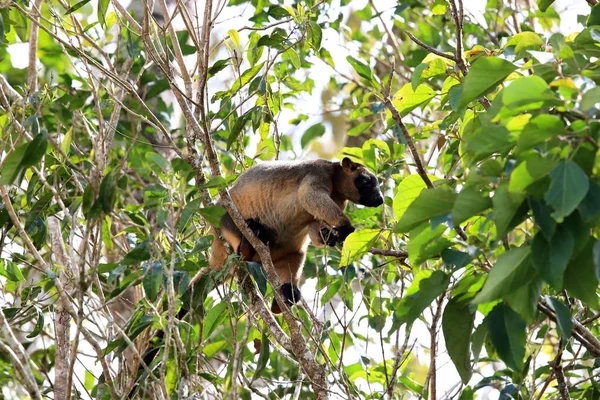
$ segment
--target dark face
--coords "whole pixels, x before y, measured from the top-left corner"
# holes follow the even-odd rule
[[[369,207],[376,207],[382,205],[384,201],[383,196],[379,188],[379,185],[376,176],[365,170],[356,176],[354,181],[360,195],[360,199],[359,204]]]

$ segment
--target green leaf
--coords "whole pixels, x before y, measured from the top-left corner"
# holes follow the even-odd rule
[[[365,130],[369,129],[374,123],[372,122],[365,122],[351,128],[347,133],[348,136],[357,136],[365,132]]]
[[[307,144],[309,143],[314,139],[322,136],[325,132],[325,127],[322,123],[317,123],[308,128],[304,134],[301,139],[301,146],[304,150],[305,149]]]
[[[544,44],[542,40],[539,35],[534,32],[528,31],[524,31],[516,34],[507,42],[506,47],[511,46],[515,46],[515,54],[519,54],[521,51],[528,50],[539,50]]]
[[[407,248],[409,257],[410,264],[413,266],[418,266],[430,258],[436,256],[443,250],[451,246],[454,243],[442,236],[447,227],[444,225],[439,225],[434,229],[432,230],[431,226],[425,226],[425,228],[416,232],[411,232]]]
[[[564,340],[568,340],[570,338],[573,327],[573,323],[570,311],[561,301],[551,297],[547,297],[547,301],[554,310],[556,315],[558,329],[560,334]]]
[[[445,291],[451,278],[442,271],[428,271],[422,275],[422,279],[416,279],[410,287],[406,294],[402,299],[393,316],[403,323],[410,325],[418,318],[422,315],[424,310],[438,297]]]
[[[340,263],[341,266],[347,266],[358,257],[366,253],[374,244],[378,238],[380,233],[380,229],[363,229],[352,233],[345,239],[342,250],[342,255]]]
[[[588,27],[600,25],[600,8],[598,4],[593,7],[592,8],[589,16],[588,17],[586,24]]]
[[[462,392],[458,400],[472,400],[474,399],[474,395],[472,387],[466,386],[464,390]]]
[[[580,204],[578,208],[579,213],[585,222],[591,222],[600,212],[600,186],[590,180],[590,186],[589,190],[584,199]]]
[[[105,28],[106,24],[106,15],[107,13],[110,0],[99,0],[97,14],[98,20]]]
[[[444,188],[435,188],[422,191],[414,202],[413,201],[395,227],[395,232],[407,232],[434,217],[451,212],[453,208],[457,195],[451,190]]]
[[[220,302],[211,308],[204,319],[204,339],[209,338],[212,333],[220,326],[221,326],[226,317],[228,313],[226,312],[228,303],[226,302]]]
[[[67,156],[70,154],[70,151],[72,139],[72,133],[73,129],[74,128],[70,127],[65,134],[65,136],[60,146],[62,152]]]
[[[558,222],[562,222],[565,217],[571,214],[587,194],[589,187],[589,181],[585,172],[574,162],[570,160],[565,160],[560,163],[550,171],[551,182],[550,187],[544,197],[547,203],[554,208],[553,218]]]
[[[509,368],[513,369],[516,373],[521,373],[524,366],[523,358],[525,355],[526,333],[526,324],[520,317],[520,316],[509,307],[503,304],[497,304],[487,317],[488,327],[492,343],[501,358]]]
[[[71,7],[66,11],[65,15],[68,15],[76,11],[84,6],[91,1],[89,0],[82,0]]]
[[[137,245],[126,255],[122,261],[122,264],[127,265],[135,264],[139,262],[146,261],[150,259],[150,253],[147,241],[143,241]]]
[[[533,183],[549,174],[550,170],[555,166],[556,162],[553,160],[544,158],[537,153],[534,153],[533,155],[522,162],[513,170],[510,176],[509,187],[509,191],[513,193],[518,193],[525,194],[527,187]]]
[[[42,330],[44,326],[44,313],[38,310],[37,315],[37,321],[33,331],[25,337],[29,338],[33,338],[39,335],[39,334]]]
[[[516,69],[516,66],[508,61],[495,57],[481,57],[473,63],[469,72],[466,77],[459,106],[461,109],[465,107],[472,101],[488,93],[493,90],[511,73]]]
[[[39,217],[46,209],[50,203],[53,197],[53,192],[48,192],[41,197],[35,204],[31,209],[32,210],[28,213],[25,225],[25,229],[28,230],[29,227],[37,217]]]
[[[471,217],[476,215],[492,207],[492,202],[487,194],[473,188],[464,188],[457,196],[452,211],[454,226],[457,226]]]
[[[0,173],[0,184],[5,185],[11,185],[16,179],[20,180],[25,170],[26,169],[22,167],[21,163],[29,144],[25,144],[18,147],[13,151],[6,156],[2,169]]]
[[[260,39],[260,35],[255,32],[252,32],[249,37],[248,49],[246,53],[247,54],[247,58],[251,66],[254,66],[260,59],[265,48],[257,46]]]
[[[396,194],[393,200],[393,208],[395,220],[400,220],[407,209],[417,198],[422,191],[427,188],[426,184],[418,174],[412,174],[402,180],[396,190]],[[437,177],[431,175],[427,175],[432,182],[438,179]]]
[[[222,70],[226,68],[229,64],[229,62],[230,58],[226,58],[228,59],[219,60],[214,63],[208,70],[208,78],[212,77],[213,76]],[[253,66],[256,63],[252,63]]]
[[[25,13],[21,13],[16,7],[11,7],[10,19],[14,20],[14,23],[10,26],[14,27],[17,35],[22,42],[26,43],[29,41],[30,25],[30,20],[26,17]]]
[[[321,47],[322,35],[322,30],[320,26],[315,22],[311,20],[308,26],[308,40],[311,47],[317,52],[318,52]]]
[[[301,62],[297,52],[292,48],[289,48],[284,54],[289,58],[293,66],[297,69],[301,68]]]
[[[266,293],[267,289],[267,280],[265,272],[260,264],[253,262],[247,262],[249,272],[251,273],[263,297]]]
[[[511,109],[516,109],[520,107],[528,106],[530,108],[539,108],[544,102],[549,101],[557,100],[556,96],[545,81],[540,76],[532,76],[522,77],[512,81],[510,85],[503,90],[502,103],[507,107]],[[540,103],[536,105],[532,103]]]
[[[595,243],[593,249],[593,257],[594,261],[596,278],[600,281],[600,239],[598,239]]]
[[[542,114],[532,118],[522,131],[518,139],[517,147],[518,151],[522,151],[543,142],[548,139],[555,137],[564,133],[565,129],[564,124],[559,116],[546,114]]]
[[[516,311],[526,322],[531,323],[534,321],[537,311],[537,306],[541,292],[544,286],[544,282],[539,275],[534,273],[534,275],[529,283],[518,288],[508,296],[506,297],[506,301],[514,311]]]
[[[540,10],[540,11],[545,12],[555,0],[538,0],[537,3]]]
[[[257,361],[255,372],[252,379],[252,382],[261,377],[269,361],[270,349],[268,336],[265,329],[262,335],[261,342],[260,352],[259,357]]]
[[[589,307],[596,309],[598,308],[598,296],[596,292],[599,280],[596,276],[593,251],[594,243],[593,238],[590,238],[584,248],[570,262],[564,275],[564,286],[568,293],[576,297],[584,302]]]
[[[155,262],[145,264],[143,270],[145,275],[142,282],[145,294],[151,300],[149,301],[155,302],[160,289],[163,278],[163,273],[162,264],[158,261],[153,261]]]
[[[237,139],[247,122],[252,116],[253,112],[257,111],[257,108],[252,108],[246,112],[243,116],[237,118],[232,128],[228,137],[227,144],[227,150],[230,150],[232,145]]]
[[[486,303],[500,299],[514,291],[521,286],[527,284],[535,274],[530,257],[530,246],[522,246],[520,247],[511,249],[501,255],[489,273],[481,291],[476,295],[473,301],[475,303]]]
[[[252,67],[244,72],[239,79],[236,79],[229,92],[230,95],[233,95],[238,92],[238,90],[246,85],[251,79],[255,77],[262,68],[264,64],[263,62]]]
[[[574,237],[569,230],[559,225],[549,243],[541,232],[537,234],[531,244],[532,258],[534,265],[545,281],[557,290],[561,290],[563,286],[563,276],[574,251],[575,245]]]
[[[219,227],[222,216],[226,214],[226,210],[219,206],[207,206],[209,207],[199,208],[198,211],[207,221],[210,224],[214,226]]]
[[[325,292],[321,298],[321,302],[322,304],[326,304],[330,302],[333,297],[338,293],[344,283],[344,279],[338,278],[330,281]]]
[[[117,195],[115,178],[113,170],[108,173],[103,179],[100,185],[99,189],[99,193],[98,200],[105,214],[110,214],[112,211],[116,202]]]
[[[20,269],[17,264],[13,262],[8,260],[4,260],[4,262],[0,264],[5,273],[1,275],[3,275],[9,280],[15,282],[20,282],[24,280],[24,277]]]
[[[241,49],[241,45],[240,38],[238,32],[234,29],[232,29],[228,31],[228,33],[229,37],[233,44],[239,49]]]
[[[596,104],[600,103],[600,86],[597,86],[584,93],[581,102],[581,108],[585,111],[592,109]]]
[[[411,78],[411,86],[414,92],[418,86],[422,79],[421,79],[423,72],[430,65],[427,63],[422,63],[415,67]]]
[[[203,189],[216,188],[222,188],[226,187],[227,183],[227,182],[224,177],[220,176],[211,179],[200,187]]]
[[[536,223],[547,240],[550,240],[554,233],[557,225],[555,220],[551,216],[552,209],[542,200],[536,200],[529,198],[529,204],[532,210],[535,223]]]
[[[99,210],[98,204],[95,200],[94,195],[94,191],[91,184],[85,187],[84,192],[82,198],[82,211],[85,218],[90,219],[96,218],[99,214],[98,210]]]
[[[489,331],[488,332],[487,320],[484,320],[475,330],[472,335],[472,343],[471,348],[474,362],[478,362],[481,350],[488,335]]]
[[[276,29],[270,34],[272,35],[267,35],[263,36],[259,39],[257,43],[257,47],[267,46],[279,50],[284,50],[284,44],[288,42],[285,32],[280,29]]]
[[[460,302],[453,298],[448,303],[445,308],[442,319],[442,328],[448,353],[460,376],[464,384],[468,383],[472,375],[470,348],[471,340],[471,335],[473,330],[475,313],[469,307],[468,303]]]
[[[161,171],[165,173],[170,172],[170,163],[165,157],[158,153],[152,152],[147,152],[145,158],[151,163],[154,168],[156,165],[159,169],[153,168],[153,171],[158,174]]]
[[[35,165],[41,161],[45,154],[47,149],[48,139],[48,134],[46,130],[42,130],[42,132],[35,136],[32,140],[28,145],[22,160],[21,165],[24,168],[28,168]]]
[[[457,269],[462,268],[469,264],[473,257],[468,253],[460,251],[453,249],[446,249],[441,252],[441,256],[445,266],[449,268],[453,266]]]
[[[523,195],[515,193],[509,193],[507,182],[502,182],[497,188],[492,200],[496,225],[496,238],[499,239],[503,238],[510,230],[513,227],[520,222],[524,208],[526,216],[526,208],[527,204]]]
[[[361,77],[368,80],[369,81],[373,79],[372,75],[371,68],[366,64],[362,61],[355,58],[349,55],[346,59],[357,73]]]
[[[419,85],[415,91],[410,83],[403,86],[394,96],[392,102],[402,118],[416,108],[429,102],[436,94],[434,90],[425,85]]]
[[[509,131],[504,126],[496,125],[492,125],[490,126],[484,126],[477,129],[467,142],[466,151],[474,155],[474,160],[480,160],[495,153],[500,153],[509,150],[514,146],[516,139],[512,137]]]

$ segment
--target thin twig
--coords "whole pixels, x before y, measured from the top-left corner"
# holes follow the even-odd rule
[[[428,374],[430,386],[430,393],[429,399],[436,400],[437,398],[437,369],[436,365],[437,349],[437,328],[438,322],[441,316],[442,304],[445,297],[445,292],[439,296],[435,313],[433,317],[432,323],[430,329],[430,359],[429,374]]]
[[[410,39],[415,43],[424,49],[430,52],[439,56],[450,60],[456,62],[457,60],[455,56],[438,50],[426,44],[415,37],[414,35],[407,31],[405,31],[405,32]]]
[[[416,168],[419,175],[425,183],[428,188],[433,188],[434,186],[426,172],[417,149],[398,111],[392,102],[390,95],[390,89],[393,76],[393,69],[390,75],[387,87],[382,89],[383,100],[384,104],[392,114],[392,117],[399,127],[407,144],[407,145],[415,163]]]
[[[549,362],[553,373],[556,378],[558,388],[561,400],[570,400],[570,397],[566,383],[563,369],[561,365],[562,356],[563,352],[563,340],[562,338],[559,340],[557,353],[553,361]]]
[[[408,258],[408,252],[403,251],[391,250],[381,249],[375,248],[371,248],[370,250],[369,248],[369,253],[376,255],[380,255],[393,257],[400,258]]]

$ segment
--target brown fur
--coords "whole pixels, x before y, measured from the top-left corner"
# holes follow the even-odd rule
[[[350,220],[343,212],[349,200],[358,204],[361,200],[361,193],[356,183],[356,178],[360,176],[368,176],[376,183],[376,178],[361,165],[345,157],[342,163],[323,160],[315,160],[296,162],[268,162],[253,167],[240,176],[230,191],[232,199],[243,218],[257,221],[272,233],[272,240],[268,243],[273,262],[282,285],[288,283],[298,287],[309,237],[313,244],[320,247],[325,245],[321,233],[322,228],[342,228],[348,233],[353,230]],[[231,245],[234,250],[239,251],[243,237],[227,213],[221,220],[221,228],[223,236]],[[212,247],[210,267],[214,269],[222,268],[227,255],[223,243],[216,237]],[[260,262],[259,255],[252,253],[252,261]],[[377,191],[376,196],[382,196],[377,187],[368,190]]]

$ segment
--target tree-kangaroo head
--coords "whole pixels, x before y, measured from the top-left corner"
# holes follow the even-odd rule
[[[384,200],[379,187],[379,183],[375,175],[369,171],[366,167],[361,164],[354,162],[346,156],[341,162],[341,171],[334,181],[334,190],[341,194],[345,198],[353,203],[371,207],[376,207],[382,205]]]

